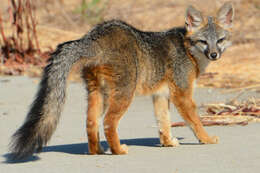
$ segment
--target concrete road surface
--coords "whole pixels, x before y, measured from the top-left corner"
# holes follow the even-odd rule
[[[120,123],[119,132],[121,143],[127,144],[129,148],[129,154],[120,156],[116,155],[111,155],[108,150],[106,155],[88,155],[87,140],[85,131],[86,109],[86,94],[82,85],[83,84],[73,83],[69,85],[66,105],[60,122],[57,129],[47,147],[44,148],[43,152],[23,162],[15,163],[8,161],[8,145],[11,136],[22,123],[25,117],[36,91],[38,82],[38,78],[16,77],[0,77],[0,173],[104,173],[180,173],[255,173],[260,172],[260,123],[253,123],[246,126],[232,126],[224,127],[220,126],[210,127],[205,127],[210,135],[216,135],[220,137],[220,143],[215,145],[200,145],[189,128],[185,127],[175,128],[172,129],[173,135],[178,138],[181,144],[178,148],[163,148],[159,146],[158,134],[154,117],[152,103],[150,97],[137,97]],[[234,93],[224,94],[218,90],[198,88],[195,92],[194,97],[197,104],[222,102],[236,97],[238,93]],[[251,96],[260,97],[260,93],[251,92],[241,94],[239,98],[243,100]],[[172,121],[181,121],[180,117],[172,105],[171,112]],[[107,150],[108,148],[103,133],[103,127],[101,127],[101,136],[102,144]]]

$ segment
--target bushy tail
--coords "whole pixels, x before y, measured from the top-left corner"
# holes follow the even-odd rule
[[[12,159],[18,160],[19,159],[23,159],[31,155],[36,151],[39,152],[42,148],[48,141],[51,137],[53,133],[56,128],[65,100],[66,84],[66,80],[69,72],[73,64],[81,58],[86,57],[90,57],[93,52],[89,52],[89,42],[83,39],[67,42],[59,45],[55,52],[52,54],[48,65],[45,67],[42,79],[39,87],[38,92],[25,121],[23,125],[17,130],[13,136],[10,147]]]

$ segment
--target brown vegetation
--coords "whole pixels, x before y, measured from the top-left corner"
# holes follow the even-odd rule
[[[209,104],[203,106],[203,107],[206,111],[206,115],[201,116],[201,120],[204,126],[208,126],[221,125],[223,126],[228,125],[246,125],[250,122],[260,122],[260,100],[258,99],[251,98],[251,99],[246,101],[240,102],[233,100],[227,103]],[[186,126],[186,122],[175,122],[177,123],[172,123],[172,127],[179,127]]]
[[[6,36],[1,12],[0,14],[0,32],[2,37],[3,43],[1,46],[1,64],[5,66],[5,73],[10,74],[15,74],[23,72],[28,65],[32,65],[41,66],[45,63],[46,59],[49,56],[45,53],[42,53],[39,46],[36,29],[36,22],[35,17],[34,8],[30,0],[26,0],[24,1],[20,0],[14,1],[16,0],[8,0],[8,7],[9,21],[12,32],[10,36]]]
[[[29,40],[35,41],[34,23],[30,23],[31,29],[29,29],[30,39],[26,39],[26,37],[22,40],[24,44],[23,50],[36,50],[40,48],[41,52],[47,51],[55,48],[58,43],[79,38],[92,28],[95,23],[114,18],[123,20],[142,30],[150,30],[155,31],[164,30],[176,26],[183,25],[185,10],[188,4],[192,4],[206,13],[211,14],[215,12],[218,7],[227,0],[218,0],[213,2],[206,0],[189,0],[185,1],[179,0],[163,0],[159,1],[141,0],[132,1],[124,0],[101,0],[94,4],[90,5],[94,0],[60,0],[56,1],[48,0],[35,0],[31,11],[26,10],[25,14],[33,13],[32,17],[28,16],[23,25],[26,29],[26,20],[35,20],[37,16],[37,33],[39,44],[38,48],[34,41],[32,46]],[[256,0],[242,0],[233,2],[236,10],[236,14],[233,32],[233,46],[223,55],[222,59],[217,62],[212,63],[207,69],[206,73],[202,76],[198,82],[199,86],[209,87],[232,88],[238,88],[259,89],[260,81],[260,60],[259,55],[260,51],[260,1]],[[6,38],[16,35],[17,29],[11,29],[15,26],[10,24],[10,9],[8,3],[10,1],[4,1],[0,9],[2,12],[2,26]],[[7,56],[2,54],[2,64],[0,70],[5,74]],[[83,1],[89,5],[82,10],[81,6]],[[4,47],[7,43],[3,40],[0,41],[1,47]],[[35,54],[36,60],[42,62],[41,58],[39,58],[39,54]],[[88,11],[87,16],[82,17],[82,11]],[[27,66],[21,69],[25,71],[32,69]],[[24,54],[25,59],[30,60],[30,56]],[[39,65],[39,63],[32,62],[33,65]],[[18,5],[20,0],[15,0]],[[37,15],[34,15],[34,8]],[[79,7],[81,12],[78,12]]]

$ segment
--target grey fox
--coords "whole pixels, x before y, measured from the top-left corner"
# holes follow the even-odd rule
[[[47,144],[56,128],[65,100],[66,82],[68,74],[73,65],[80,63],[82,68],[82,76],[86,83],[88,94],[87,127],[89,154],[100,154],[104,153],[99,140],[98,121],[102,114],[106,114],[103,121],[105,136],[113,154],[126,154],[128,150],[126,145],[121,145],[117,132],[117,128],[120,119],[124,114],[132,101],[135,95],[151,95],[159,128],[160,143],[166,147],[179,145],[178,140],[171,137],[169,110],[169,102],[173,103],[183,118],[189,125],[200,142],[204,144],[214,144],[218,142],[218,136],[210,137],[204,129],[196,112],[196,106],[192,98],[193,84],[198,76],[203,73],[209,62],[219,59],[224,51],[230,44],[230,31],[234,17],[234,9],[229,1],[221,7],[215,17],[204,17],[201,12],[190,6],[186,10],[185,27],[178,27],[162,32],[143,32],[121,21],[113,20],[98,25],[81,39],[60,44],[52,55],[44,71],[37,94],[24,123],[15,133],[11,142],[10,150],[14,159],[22,159],[31,155],[36,151],[41,151],[42,147]]]

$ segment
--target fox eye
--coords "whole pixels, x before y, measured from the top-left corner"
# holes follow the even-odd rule
[[[218,44],[222,43],[225,39],[225,37],[222,38],[217,41],[217,45]]]
[[[207,45],[207,41],[203,40],[198,40],[197,42],[201,43],[205,45]]]

